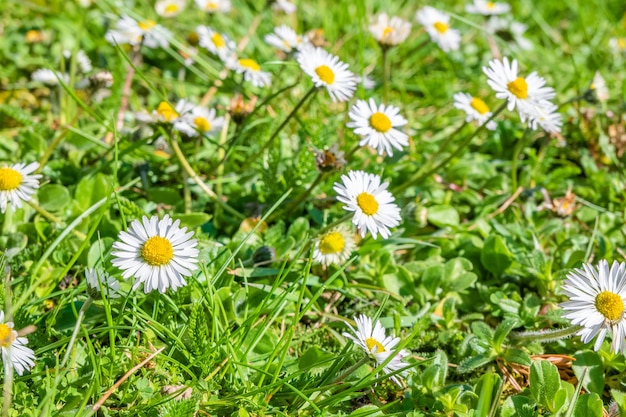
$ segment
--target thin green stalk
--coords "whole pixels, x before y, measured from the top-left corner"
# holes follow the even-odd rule
[[[583,327],[579,326],[572,326],[554,330],[534,331],[516,333],[512,333],[508,336],[511,340],[520,343],[527,342],[549,342],[558,340],[572,336],[578,332]]]
[[[35,203],[31,199],[31,201],[26,202],[40,214],[48,220],[59,225],[63,224],[62,220]],[[80,239],[83,240],[87,237],[81,232],[73,229],[72,233]]]
[[[330,383],[330,385],[334,385],[339,383],[341,382],[347,377],[364,365],[369,362],[370,358],[366,355],[360,360],[356,363],[350,367],[344,372],[336,378]]]
[[[2,416],[4,417],[8,417],[10,412],[12,396],[13,368],[11,363],[8,360],[4,365],[3,401]],[[4,320],[10,321],[12,316],[11,299],[11,278],[10,267],[7,265],[4,269],[5,302],[4,309],[6,315]],[[4,262],[0,262],[0,266],[4,265]],[[0,260],[3,261],[4,257]]]
[[[388,51],[389,53],[389,47],[381,45],[382,52],[383,78],[383,99],[386,104],[390,103],[389,102],[389,94],[390,74],[391,70],[390,65],[390,61]]]
[[[511,186],[513,190],[517,189],[517,165],[520,153],[523,147],[524,148],[526,143],[526,139],[531,128],[526,128],[522,136],[516,143],[513,153],[512,161],[511,166]]]
[[[78,313],[77,319],[72,335],[68,344],[66,348],[66,351],[62,361],[61,360],[60,368],[64,368],[68,360],[72,350],[75,342],[86,311],[91,305],[93,301],[93,297],[89,297],[82,306]],[[60,372],[57,372],[57,376],[54,380],[59,380]],[[55,382],[55,386],[57,385]]]

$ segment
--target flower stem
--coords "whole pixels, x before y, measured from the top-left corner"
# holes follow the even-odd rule
[[[337,384],[342,381],[351,374],[369,361],[370,358],[368,356],[364,356],[363,358],[356,363],[350,367],[343,373],[336,378],[331,382],[331,385]]]
[[[535,342],[549,342],[558,340],[572,336],[578,332],[583,327],[579,326],[571,326],[566,328],[538,331],[532,331],[517,333],[511,333],[509,337],[512,340],[519,343],[528,341]]]
[[[389,102],[389,95],[390,73],[390,62],[388,54],[389,48],[385,46],[381,46],[382,51],[383,79],[383,99],[386,104],[390,103]]]
[[[41,215],[51,222],[61,225],[63,222],[62,220],[46,210],[38,205],[32,201],[26,202],[33,208]],[[77,230],[73,230],[72,233],[80,239],[83,240],[87,237],[85,234]]]
[[[517,142],[514,149],[513,154],[511,165],[511,186],[513,190],[517,189],[517,166],[520,152],[524,148],[526,143],[526,139],[531,128],[526,128],[521,138]]]
[[[65,354],[59,368],[63,368],[66,364],[68,360],[75,342],[86,311],[89,308],[93,301],[93,297],[89,297],[82,306],[78,313],[77,321],[76,322],[73,333],[67,346]],[[57,372],[57,376],[61,375]]]
[[[4,365],[3,401],[2,414],[3,417],[8,417],[10,412],[12,396],[13,368],[10,361],[6,361]],[[11,271],[8,265],[4,269],[4,277],[5,299],[5,303],[4,310],[6,313],[5,321],[10,321],[12,316],[11,295]],[[0,259],[0,267],[5,265],[3,261],[4,257]]]

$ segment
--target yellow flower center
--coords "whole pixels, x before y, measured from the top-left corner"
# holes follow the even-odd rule
[[[623,315],[625,308],[624,302],[620,295],[614,293],[609,291],[604,291],[597,295],[595,302],[595,306],[600,313],[610,321],[616,321],[620,319]]]
[[[6,324],[0,324],[0,346],[7,348],[12,345],[16,338],[15,334],[13,333],[13,329],[11,328]]]
[[[449,28],[450,27],[448,24],[441,22],[435,22],[433,26],[434,26],[437,31],[442,34],[445,34]]]
[[[495,7],[495,3],[493,2],[487,2],[486,7],[487,5],[487,9],[491,9],[490,10],[494,8]]]
[[[380,342],[375,339],[370,337],[370,338],[365,339],[367,340],[365,341],[369,351],[373,353],[382,353],[386,351],[384,347]]]
[[[34,30],[30,30],[26,32],[25,37],[26,42],[29,43],[37,42],[41,41],[42,37],[42,33],[40,31]]]
[[[518,77],[513,81],[509,82],[507,85],[508,90],[517,97],[521,99],[524,99],[528,97],[528,85],[526,81],[523,77]]]
[[[143,22],[138,22],[138,26],[144,31],[148,31],[154,27],[156,26],[156,22],[151,20],[147,20]]]
[[[205,10],[210,11],[214,11],[218,9],[218,4],[215,2],[210,1],[205,4]]]
[[[221,48],[225,46],[225,42],[223,38],[219,33],[216,32],[212,35],[211,40],[213,43],[217,48]]]
[[[7,167],[0,167],[0,191],[8,191],[16,189],[21,185],[23,179],[21,174],[17,170]]]
[[[626,38],[619,38],[617,41],[617,45],[619,49],[626,49]]]
[[[255,72],[260,71],[260,67],[258,63],[254,60],[250,59],[240,59],[239,62],[240,65],[251,70]]]
[[[166,6],[165,11],[167,13],[175,13],[179,10],[179,6],[176,4],[170,4]]]
[[[211,130],[211,124],[206,118],[199,116],[194,119],[194,124],[197,130],[205,133]]]
[[[370,126],[380,133],[386,133],[392,128],[392,124],[390,119],[385,114],[380,112],[377,112],[371,115],[369,119]]]
[[[382,35],[382,39],[384,39],[388,36],[393,32],[393,28],[391,27],[386,27],[383,31]]]
[[[366,215],[371,216],[378,212],[379,205],[374,196],[366,192],[363,192],[357,196],[356,201],[357,199],[357,204]]]
[[[483,100],[479,98],[477,98],[473,97],[470,103],[471,107],[477,111],[481,115],[485,114],[489,112],[489,108]]]
[[[321,253],[325,255],[341,253],[345,246],[345,241],[342,234],[338,231],[334,231],[326,234],[320,239],[319,245],[319,249]]]
[[[153,236],[144,243],[141,249],[141,256],[149,265],[156,266],[161,266],[169,263],[173,256],[173,247],[168,239],[158,236]]]
[[[335,75],[332,69],[325,65],[321,65],[315,69],[315,72],[321,80],[325,83],[329,85],[331,85],[334,83]]]
[[[170,122],[178,118],[178,114],[174,108],[168,103],[163,101],[158,106],[157,110],[157,114],[162,117],[166,122]]]

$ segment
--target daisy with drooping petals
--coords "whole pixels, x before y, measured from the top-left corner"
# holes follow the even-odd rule
[[[374,23],[368,27],[370,31],[378,43],[382,46],[393,46],[404,42],[409,35],[411,30],[411,23],[394,15],[390,20],[386,13],[378,14]]]
[[[158,15],[164,17],[173,17],[179,15],[184,9],[186,5],[186,0],[158,0],[155,5],[155,9]]]
[[[155,290],[163,293],[169,288],[176,289],[186,285],[185,277],[191,276],[193,271],[197,269],[198,257],[197,240],[192,238],[194,232],[187,232],[187,227],[179,228],[180,220],[173,221],[167,214],[160,222],[157,216],[153,216],[149,219],[144,215],[141,221],[134,219],[127,232],[121,231],[118,237],[119,241],[113,243],[112,264],[123,271],[122,276],[125,280],[133,275],[136,279],[132,289],[138,288],[143,282],[145,294]]]
[[[254,59],[244,58],[237,59],[235,58],[226,63],[227,67],[244,76],[244,80],[249,82],[258,87],[266,87],[271,85],[271,73],[264,71],[262,71],[260,66]]]
[[[116,28],[108,31],[105,35],[106,40],[112,44],[129,44],[133,46],[140,44],[152,49],[160,47],[167,48],[169,45],[169,39],[173,36],[170,32],[162,26],[151,20],[139,21],[139,22],[128,16],[123,16],[117,23]]]
[[[361,171],[351,171],[346,175],[341,176],[342,183],[334,183],[334,189],[338,195],[337,199],[345,204],[344,209],[355,213],[351,223],[355,224],[363,238],[368,230],[375,240],[379,233],[384,239],[391,235],[389,228],[399,225],[401,220],[399,207],[394,203],[395,199],[387,189],[389,184],[386,182],[381,184],[381,180],[379,176]]]
[[[272,10],[276,11],[280,11],[286,14],[292,14],[296,12],[297,8],[297,6],[288,0],[276,0],[276,1],[272,3]]]
[[[26,346],[28,340],[24,337],[19,337],[18,333],[13,328],[15,323],[11,322],[4,322],[4,312],[0,310],[0,345],[2,352],[2,358],[4,365],[5,377],[13,368],[19,376],[23,375],[24,371],[30,370],[34,365],[35,356],[34,351]]]
[[[39,187],[39,179],[42,176],[38,174],[30,174],[38,169],[40,163],[34,162],[27,165],[23,163],[19,163],[8,166],[0,166],[0,212],[4,214],[9,203],[16,208],[20,208],[23,202],[31,201],[32,196]]]
[[[346,101],[352,97],[356,88],[356,78],[354,74],[348,70],[348,65],[340,61],[338,57],[331,54],[321,48],[309,46],[302,49],[297,56],[297,60],[301,68],[306,74],[310,76],[315,86],[319,88],[325,87],[333,101]]]
[[[553,88],[545,86],[546,82],[544,78],[533,72],[526,77],[519,76],[517,59],[510,62],[506,56],[502,61],[493,59],[489,64],[489,67],[483,67],[483,71],[488,77],[488,83],[495,92],[497,98],[508,100],[508,110],[511,111],[517,107],[522,122],[526,121],[526,116],[535,114],[535,107],[544,105],[551,99],[555,97],[555,92]]]
[[[232,6],[230,0],[195,0],[198,7],[202,10],[209,13],[218,13],[216,12],[226,13],[230,11]]]
[[[538,126],[540,127],[549,133],[561,133],[562,117],[560,113],[558,113],[558,106],[557,106],[550,102],[546,102],[541,105],[533,107],[533,113],[528,115],[528,125],[531,129],[536,130]]]
[[[383,364],[390,356],[392,357],[389,361],[383,368],[383,372],[386,374],[392,373],[406,367],[408,364],[402,361],[405,357],[409,356],[409,352],[403,349],[400,351],[393,351],[394,347],[400,342],[400,338],[391,336],[387,336],[385,330],[378,320],[372,325],[372,319],[363,314],[355,318],[356,329],[349,324],[346,323],[352,333],[343,333],[342,335],[351,340],[362,349],[371,358],[375,360],[377,366]],[[401,387],[402,383],[397,374],[390,378]],[[401,371],[400,375],[405,373]]]
[[[472,4],[466,6],[466,10],[468,13],[479,14],[486,16],[497,15],[507,13],[511,10],[510,5],[506,3],[496,3],[491,1],[483,0],[474,0]]]
[[[192,109],[174,123],[174,128],[190,137],[199,136],[209,136],[222,129],[224,122],[223,117],[216,117],[216,112],[214,108],[209,109],[201,106],[193,106]]]
[[[120,285],[118,281],[103,270],[96,268],[87,268],[85,271],[85,276],[87,284],[87,293],[93,298],[100,298],[104,295],[110,298],[118,298],[121,296],[120,291]]]
[[[584,327],[577,333],[585,344],[596,338],[594,350],[598,351],[608,333],[612,334],[611,352],[626,354],[626,316],[625,312],[626,298],[626,263],[614,261],[610,268],[607,260],[601,260],[596,268],[589,264],[583,264],[583,269],[576,269],[568,274],[567,278],[562,287],[563,292],[568,296],[569,300],[559,305],[567,312],[562,315],[574,324]]]
[[[317,238],[314,249],[313,260],[320,263],[325,267],[332,264],[339,265],[346,261],[350,257],[356,246],[353,236],[348,228],[344,226],[340,226],[323,234]]]
[[[408,135],[396,128],[403,126],[408,122],[399,113],[399,109],[394,106],[376,105],[374,99],[370,98],[368,102],[361,100],[357,100],[356,104],[350,109],[349,114],[351,122],[347,123],[348,127],[354,128],[354,132],[363,138],[359,144],[362,146],[368,145],[378,150],[381,156],[385,151],[389,156],[393,156],[392,147],[402,151],[402,146],[408,146]]]
[[[265,42],[286,53],[290,53],[294,51],[299,50],[308,43],[308,40],[297,33],[287,25],[282,25],[275,28],[273,33],[269,34],[264,37]]]
[[[479,125],[482,125],[493,115],[486,103],[481,99],[466,93],[456,93],[454,96],[454,107],[465,112],[466,114],[466,122],[470,122],[474,120],[478,121]],[[490,130],[495,130],[497,125],[493,120],[486,124],[486,128]]]
[[[429,35],[432,41],[436,42],[441,49],[445,52],[459,49],[461,38],[459,31],[450,28],[450,17],[449,15],[429,6],[424,6],[416,12],[416,20],[425,27],[424,28]]]
[[[207,26],[198,26],[196,29],[199,39],[199,45],[207,50],[211,53],[218,56],[224,63],[234,58],[236,54],[236,44],[226,35],[220,33]]]

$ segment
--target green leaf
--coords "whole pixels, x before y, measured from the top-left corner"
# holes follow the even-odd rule
[[[57,212],[64,208],[71,200],[69,191],[64,186],[57,184],[46,184],[39,189],[38,196],[40,206],[46,210],[52,212]]]
[[[604,389],[605,381],[604,370],[602,360],[598,353],[591,351],[583,351],[572,356],[576,359],[575,360],[572,367],[577,377],[580,379],[585,368],[588,368],[583,380],[583,386],[587,391],[602,395]]]
[[[511,396],[505,400],[501,410],[501,417],[535,417],[539,415],[537,411],[537,404],[531,399],[527,397],[523,396]]]
[[[508,248],[503,238],[498,235],[490,235],[485,242],[481,254],[481,263],[487,270],[495,275],[500,275],[513,263],[513,255]]]
[[[492,408],[496,407],[499,402],[499,394],[502,382],[501,376],[488,372],[480,378],[476,386],[475,391],[479,396],[476,408],[478,415],[483,416],[490,416]]]
[[[476,321],[471,324],[472,332],[479,338],[490,343],[494,335],[492,329],[485,323],[481,321]]]
[[[453,226],[457,226],[460,222],[460,218],[458,212],[453,207],[445,205],[435,205],[428,208],[427,217],[428,221],[434,225],[440,227]]]
[[[503,342],[505,338],[511,331],[515,327],[519,326],[519,321],[516,319],[506,319],[500,323],[496,328],[494,332],[493,346],[499,348]]]
[[[581,395],[576,402],[573,417],[603,417],[603,404],[601,398],[595,393]]]
[[[461,291],[471,286],[476,281],[477,277],[473,272],[467,272],[473,268],[473,267],[470,261],[464,258],[455,258],[448,260],[444,266],[441,286],[445,292],[456,291]]]
[[[105,237],[100,239],[93,242],[88,252],[87,258],[87,262],[88,266],[92,268],[99,264],[102,266],[103,265],[101,261],[105,259],[106,255],[112,246],[114,239],[110,237]]]
[[[492,359],[489,355],[485,354],[480,354],[475,356],[467,358],[461,361],[457,369],[458,373],[464,373],[469,372],[492,361]]]
[[[110,195],[111,189],[111,179],[102,173],[98,173],[93,176],[83,177],[79,182],[74,193],[74,197],[76,201],[83,210],[85,210],[101,199]]]
[[[503,355],[504,358],[507,362],[519,364],[526,366],[531,366],[532,360],[528,353],[522,350],[518,349],[508,348]]]
[[[211,215],[204,213],[191,213],[187,214],[182,214],[173,216],[173,220],[180,220],[180,227],[186,227],[191,230],[201,226],[206,223],[211,219]]]
[[[626,415],[626,392],[624,392],[614,389],[611,390],[611,395],[616,403],[620,411],[620,416]]]
[[[325,368],[329,366],[331,362],[330,361],[336,356],[333,354],[325,351],[317,346],[312,346],[304,352],[298,361],[298,368],[301,370],[307,370],[310,372],[314,370],[320,370]]]
[[[561,388],[561,383],[557,368],[557,367],[548,361],[540,360],[535,362],[531,365],[530,372],[530,390],[534,398],[538,403],[551,411],[554,411],[554,407],[555,397],[557,393]]]

